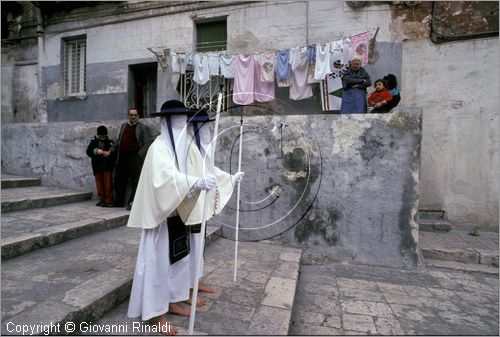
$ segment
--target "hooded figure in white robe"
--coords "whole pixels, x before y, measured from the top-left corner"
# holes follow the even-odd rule
[[[233,176],[214,167],[213,175],[204,174],[203,165],[203,157],[193,138],[193,132],[188,132],[187,117],[191,113],[180,101],[168,101],[163,104],[161,111],[155,115],[161,116],[161,133],[151,145],[145,158],[134,201],[127,226],[142,228],[142,233],[128,310],[128,316],[132,318],[138,317],[147,320],[160,316],[168,312],[170,303],[188,300],[191,276],[189,255],[174,263],[170,264],[169,247],[169,233],[166,219],[178,215],[186,226],[202,223],[203,212],[201,200],[205,198],[206,190],[216,188],[216,200],[209,200],[209,208],[207,220],[220,212],[229,200],[236,182],[244,174],[239,172]]]

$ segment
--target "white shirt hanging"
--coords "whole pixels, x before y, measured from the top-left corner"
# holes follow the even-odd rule
[[[209,74],[211,76],[219,76],[220,60],[219,53],[210,53],[208,54]]]
[[[291,70],[290,83],[289,98],[293,100],[299,100],[309,98],[313,96],[311,87],[308,83],[308,75],[309,63],[307,55],[307,47],[297,48],[296,52],[291,50]]]
[[[316,60],[314,78],[316,80],[323,80],[327,74],[331,74],[330,65],[330,43],[326,43],[325,45],[317,44],[316,47]]]
[[[226,54],[221,54],[220,57],[220,69],[221,75],[225,78],[234,78],[234,55]]]
[[[208,56],[207,55],[199,54],[195,54],[193,59],[194,73],[193,80],[198,84],[202,85],[206,84],[209,80],[210,75],[209,72]]]

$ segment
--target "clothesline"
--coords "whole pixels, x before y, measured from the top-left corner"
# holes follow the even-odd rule
[[[376,31],[379,27],[374,27],[360,33],[354,34],[347,34],[347,32],[352,31],[359,31],[358,29],[348,30],[343,31],[334,33],[336,35],[332,39],[311,43],[307,43],[304,45],[297,45],[293,47],[283,48],[270,48],[258,51],[254,50],[246,52],[233,51],[229,50],[211,51],[204,51],[190,50],[183,48],[185,45],[181,46],[178,48],[174,46],[170,47],[171,52],[188,54],[189,53],[207,54],[212,53],[222,53],[235,55],[238,54],[253,54],[265,52],[270,52],[276,50],[283,50],[307,46],[309,45],[324,44],[334,41],[348,38],[368,32]],[[218,40],[220,41],[201,42],[196,45],[205,44],[227,44],[227,40]]]
[[[273,51],[232,54],[226,51],[216,52],[196,52],[186,53],[170,51],[170,62],[173,74],[185,74],[187,70],[193,70],[193,81],[199,85],[204,85],[209,82],[211,76],[222,76],[226,78],[234,79],[232,99],[234,103],[241,105],[251,104],[255,101],[260,102],[269,102],[275,99],[275,83],[280,87],[289,87],[289,95],[291,100],[303,100],[313,96],[311,84],[321,82],[328,75],[338,71],[337,63],[344,66],[355,57],[361,59],[363,65],[368,62],[370,34],[368,31],[344,38],[331,41],[321,44],[319,43]],[[178,76],[173,76],[173,80],[178,80]]]

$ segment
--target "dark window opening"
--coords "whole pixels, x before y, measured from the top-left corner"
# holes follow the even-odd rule
[[[196,50],[201,52],[214,51],[222,51],[227,49],[227,23],[226,19],[222,19],[224,20],[220,20],[205,22],[200,22],[196,23]]]
[[[129,106],[137,109],[141,118],[148,117],[154,112],[156,112],[157,79],[157,70],[158,64],[154,62],[152,63],[147,63],[134,65],[130,65],[130,69],[129,74],[130,74],[129,85]]]

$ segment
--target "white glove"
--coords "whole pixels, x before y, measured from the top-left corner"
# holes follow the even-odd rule
[[[233,180],[234,178],[235,182],[241,183],[242,180],[245,173],[240,171],[238,172],[233,175]]]
[[[207,190],[215,188],[217,184],[216,179],[213,175],[208,175],[204,177],[206,178],[202,178],[197,181],[193,187],[194,190]]]

